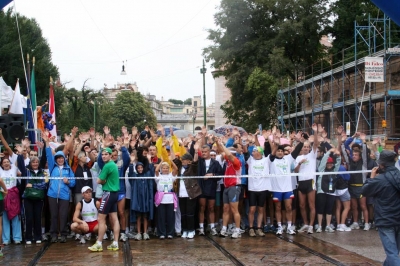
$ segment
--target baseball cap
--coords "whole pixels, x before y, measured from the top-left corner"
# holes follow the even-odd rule
[[[83,193],[90,189],[91,190],[93,191],[91,187],[87,186],[85,186],[81,189],[81,193]]]
[[[383,165],[386,166],[391,166],[395,165],[395,162],[396,154],[394,151],[384,150],[380,153],[379,159],[377,160],[377,164]]]
[[[328,157],[327,162],[328,163],[334,163],[334,159],[332,157]]]
[[[104,152],[108,152],[106,153],[112,154],[112,150],[109,148],[105,148],[101,150]]]

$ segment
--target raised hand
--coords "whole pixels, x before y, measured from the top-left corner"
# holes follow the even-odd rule
[[[70,135],[66,134],[64,134],[64,139],[67,143],[70,138]]]
[[[341,135],[343,131],[343,129],[344,129],[342,125],[340,126],[338,126],[336,130],[337,130],[337,134]]]
[[[42,138],[45,142],[49,142],[48,131],[44,130],[46,131],[42,131]],[[1,131],[0,132],[1,135]],[[0,129],[1,130],[1,127]]]
[[[126,126],[122,126],[121,129],[122,134],[125,135],[126,132],[127,134],[127,127]]]
[[[364,133],[360,133],[360,138],[364,143],[366,139],[366,134]]]
[[[22,145],[26,147],[29,147],[31,142],[30,142],[28,138],[24,138],[22,141]]]
[[[44,146],[43,142],[37,142],[35,143],[38,148],[43,149],[44,147]]]
[[[95,133],[95,137],[98,142],[100,143],[102,141],[102,137],[101,134],[97,133]]]
[[[314,135],[310,135],[308,139],[309,142],[314,142],[315,138]]]
[[[16,144],[15,147],[20,155],[21,154],[23,153],[23,146],[19,144]]]
[[[312,129],[314,132],[315,135],[318,131],[318,127],[316,123],[313,123],[312,125]]]
[[[72,137],[73,136],[75,136],[79,129],[78,127],[74,126],[71,130]]]
[[[137,127],[133,126],[131,130],[132,132],[132,136],[135,137],[136,137],[138,132]]]

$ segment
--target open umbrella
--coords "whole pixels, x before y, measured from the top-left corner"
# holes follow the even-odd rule
[[[181,138],[185,138],[189,136],[189,134],[192,134],[192,132],[187,130],[175,130],[177,131],[173,130],[175,131],[173,132],[176,137]]]
[[[242,128],[237,126],[230,125],[226,125],[219,127],[213,130],[218,134],[226,135],[227,130],[229,130],[231,133],[234,128],[235,128],[239,131],[240,135],[242,135],[247,132]]]

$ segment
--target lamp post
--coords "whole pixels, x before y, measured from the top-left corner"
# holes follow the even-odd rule
[[[195,111],[192,115],[193,127],[193,133],[194,135],[194,131],[195,127],[194,126],[197,114],[197,113],[196,109]]]
[[[206,100],[205,83],[205,74],[207,70],[205,67],[205,62],[203,58],[203,68],[200,69],[200,73],[203,74],[203,97],[204,113],[204,126],[206,126]]]

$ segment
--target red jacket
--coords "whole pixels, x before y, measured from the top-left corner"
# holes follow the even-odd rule
[[[7,213],[7,216],[9,220],[11,220],[15,217],[20,214],[20,204],[19,191],[17,187],[13,187],[13,188],[8,189],[8,192],[6,196],[4,204],[4,208]]]

